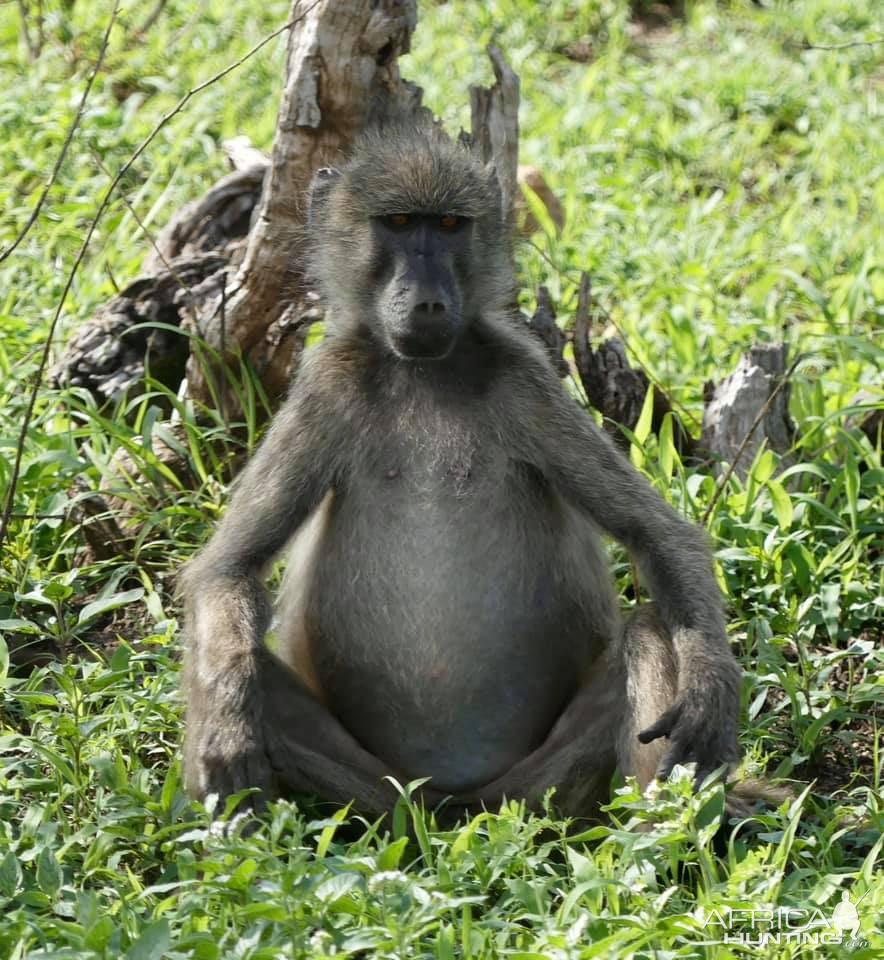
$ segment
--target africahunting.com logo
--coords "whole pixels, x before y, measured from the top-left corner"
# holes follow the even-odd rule
[[[857,908],[868,890],[854,904],[845,890],[829,919],[819,908],[807,909],[787,907],[765,908],[733,908],[713,909],[706,914],[701,928],[709,934],[720,933],[725,943],[738,943],[746,946],[759,947],[773,944],[869,946],[868,941],[859,939],[861,922]]]

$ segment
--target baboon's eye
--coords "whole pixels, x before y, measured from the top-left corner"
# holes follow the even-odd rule
[[[409,225],[411,221],[409,214],[399,213],[390,215],[386,218],[388,225],[401,228]]]
[[[445,230],[453,230],[460,226],[463,221],[463,218],[451,215],[445,215],[440,218],[440,226]]]

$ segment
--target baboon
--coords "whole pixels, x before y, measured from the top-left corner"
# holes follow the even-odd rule
[[[267,797],[285,789],[316,794],[375,815],[391,808],[396,793],[385,779],[431,777],[425,797],[470,807],[521,797],[536,806],[552,786],[562,813],[590,816],[606,798],[615,766],[646,784],[678,763],[696,762],[697,779],[735,761],[740,672],[726,640],[722,603],[704,533],[674,513],[566,392],[540,343],[514,313],[511,255],[496,173],[432,126],[413,126],[367,134],[343,168],[319,170],[310,189],[306,232],[312,240],[312,273],[326,305],[326,337],[304,354],[289,397],[237,484],[230,506],[211,540],[182,576],[187,612],[185,769],[189,789],[195,797],[256,787]],[[634,556],[653,600],[622,621],[599,533],[618,539]],[[272,612],[261,580],[270,561],[293,539],[277,612],[276,653],[263,643]]]

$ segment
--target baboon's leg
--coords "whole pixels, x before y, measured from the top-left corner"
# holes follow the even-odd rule
[[[329,491],[319,505],[295,534],[288,548],[287,566],[276,604],[278,655],[297,675],[320,702],[325,699],[315,670],[306,619],[306,613],[320,551],[327,528],[335,491]]]
[[[332,802],[347,803],[354,799],[357,811],[373,816],[389,811],[395,803],[397,793],[383,777],[395,775],[395,771],[362,747],[290,669],[266,650],[259,658],[260,687],[263,693],[263,721],[266,749],[279,786],[292,791],[310,793]]]
[[[597,816],[599,804],[607,802],[611,778],[616,766],[616,733],[624,699],[624,680],[616,651],[611,650],[604,658],[588,681],[566,708],[542,744],[500,777],[476,791],[474,799],[490,807],[497,806],[503,798],[525,799],[531,808],[537,809],[546,792],[552,787],[556,788],[554,803],[564,814],[574,816]]]
[[[665,775],[672,762],[670,741],[660,738],[644,745],[637,734],[653,726],[677,701],[675,646],[660,618],[654,604],[646,604],[636,610],[628,622],[624,637],[624,653],[627,665],[627,709],[618,746],[618,766],[625,775],[634,775],[643,789],[656,777]],[[795,797],[788,789],[773,786],[760,779],[734,780],[727,776],[726,817],[747,817],[751,815],[757,801],[774,807]]]
[[[555,804],[568,816],[593,816],[608,798],[610,779],[617,765],[625,775],[635,775],[643,789],[654,778],[667,743],[658,741],[645,745],[639,742],[637,734],[655,722],[674,702],[676,675],[673,648],[652,604],[637,609],[625,624],[622,640],[611,647],[590,678],[562,714],[543,744],[501,777],[477,791],[477,799],[489,805],[498,803],[502,797],[524,798],[535,808],[549,787],[556,787]]]
[[[638,734],[655,724],[676,701],[677,683],[677,667],[674,646],[654,604],[648,603],[635,609],[625,624],[622,651],[626,677],[626,706],[617,742],[618,765],[622,774],[635,776],[642,790],[655,778],[669,745],[667,739],[661,738],[646,744],[639,741]]]
[[[381,778],[395,773],[362,747],[327,709],[323,702],[322,690],[313,665],[305,616],[319,552],[327,525],[334,494],[330,491],[295,535],[289,548],[286,573],[280,590],[277,611],[278,658],[272,656],[264,677],[266,738],[277,779],[289,790],[315,793],[325,799],[343,803],[355,800],[357,810],[375,816],[392,808],[395,798],[393,788]]]

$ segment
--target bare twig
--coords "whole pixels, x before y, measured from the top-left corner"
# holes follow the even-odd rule
[[[786,41],[786,45],[795,48],[806,50],[815,50],[834,51],[847,49],[862,46],[874,46],[884,42],[884,37],[880,37],[869,40],[857,40],[836,44],[818,44],[812,43],[806,40],[802,41]]]
[[[109,263],[105,261],[103,266],[110,282],[114,290],[115,294],[120,294],[121,289],[116,279],[112,269]]]
[[[59,520],[63,520],[67,519],[67,514],[61,514],[27,513],[11,513],[10,518],[18,520],[42,520],[46,519]]]
[[[19,10],[21,25],[21,32],[27,48],[29,60],[33,62],[37,59],[38,53],[35,43],[32,39],[29,26],[29,9],[26,0],[16,0]]]
[[[709,504],[703,514],[701,523],[705,526],[730,479],[739,461],[756,430],[770,409],[774,400],[789,380],[803,357],[799,354],[780,379],[759,411],[742,441],[726,471],[720,480]]]
[[[158,0],[154,7],[138,30],[138,34],[142,35],[146,34],[157,21],[162,13],[167,4],[168,0]]]
[[[120,0],[116,0],[105,31],[97,59],[89,76],[75,115],[70,125],[50,176],[27,222],[9,247],[0,254],[0,263],[7,259],[24,239],[38,218],[48,194],[55,182],[72,140],[83,114],[86,102],[105,56],[111,31],[118,15]]]
[[[98,224],[109,204],[112,196],[124,176],[168,122],[180,113],[193,96],[215,83],[242,65],[276,37],[290,29],[306,17],[321,0],[316,0],[301,13],[266,36],[241,57],[202,83],[190,89],[169,112],[165,114],[124,164],[120,168],[108,187],[91,222],[65,283],[48,330],[21,426],[3,514],[0,518],[0,548],[5,542],[21,468],[24,447],[50,353],[52,341],[65,302]]]

